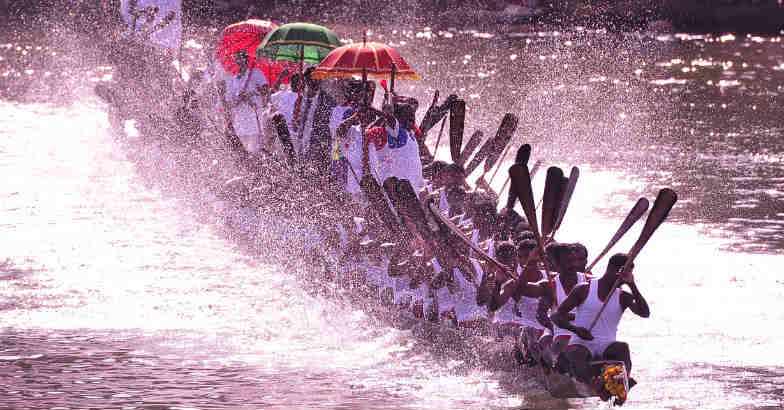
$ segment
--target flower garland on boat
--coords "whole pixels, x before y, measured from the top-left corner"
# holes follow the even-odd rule
[[[618,365],[609,365],[604,367],[602,374],[602,378],[604,382],[604,387],[611,395],[615,396],[620,400],[616,400],[616,404],[622,404],[627,399],[627,390],[624,382],[625,374],[625,370],[621,365],[617,364]]]

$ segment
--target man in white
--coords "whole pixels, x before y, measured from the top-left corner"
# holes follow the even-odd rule
[[[227,95],[232,114],[233,125],[237,134],[247,151],[257,153],[260,149],[260,142],[264,135],[263,116],[264,109],[269,101],[269,86],[265,75],[257,68],[248,67],[249,58],[245,51],[241,50],[235,54],[235,60],[239,68],[239,72],[227,82]]]
[[[594,375],[590,362],[594,360],[615,360],[624,362],[627,372],[631,372],[632,363],[628,344],[616,340],[618,325],[623,314],[627,308],[640,317],[646,318],[650,316],[649,306],[634,282],[633,270],[634,264],[629,264],[624,272],[623,268],[627,263],[627,255],[619,253],[610,258],[605,274],[600,278],[576,285],[551,317],[554,324],[577,335],[570,340],[566,353],[575,376],[584,383],[590,383]],[[623,284],[627,284],[631,292],[612,287],[620,275]],[[575,319],[570,319],[568,313],[574,309]],[[599,389],[604,384],[600,382],[596,384]],[[630,386],[634,383],[630,378]]]
[[[376,143],[369,146],[369,159],[372,167],[376,170],[380,185],[388,178],[393,176],[402,179],[408,179],[416,192],[420,192],[426,185],[422,173],[422,165],[417,143],[413,132],[415,117],[414,109],[410,104],[400,103],[391,106],[385,106],[386,122],[385,127],[375,127],[368,131],[367,139]]]

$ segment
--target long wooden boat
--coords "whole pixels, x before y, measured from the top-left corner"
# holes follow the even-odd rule
[[[363,297],[351,293],[351,302],[354,306],[359,298],[364,311],[368,314],[400,329],[410,329],[415,336],[437,344],[447,343],[452,346],[476,347],[481,345],[483,350],[496,358],[502,356],[506,357],[505,363],[510,364],[531,377],[538,379],[541,385],[555,398],[582,398],[599,396],[593,388],[571,377],[539,364],[529,367],[515,360],[515,352],[534,357],[536,353],[526,350],[527,343],[521,343],[520,339],[498,338],[491,325],[480,331],[473,329],[460,329],[442,322],[433,322],[418,318],[393,306],[383,305],[377,298]],[[190,163],[181,161],[183,147],[178,145],[178,139],[165,135],[152,141],[151,136],[141,135],[131,141],[127,140],[125,118],[114,117],[109,119],[117,140],[126,142],[129,146],[135,143],[146,145],[132,147],[136,152],[128,157],[141,167],[158,167],[163,163],[173,174],[186,175],[192,171],[189,167]],[[200,183],[205,184],[202,194],[202,199],[207,198],[216,202],[202,209],[207,209],[225,223],[235,229],[249,231],[237,226],[248,213],[247,205],[239,195],[221,196],[219,191],[231,177],[227,170],[218,170],[210,176],[224,179],[220,181],[209,181],[202,179]],[[109,108],[115,115],[120,111],[114,107]],[[628,379],[624,379],[628,392]],[[216,153],[208,152],[207,157]],[[214,150],[216,146],[205,148]],[[123,104],[118,101],[111,104]],[[287,210],[281,209],[281,215]]]

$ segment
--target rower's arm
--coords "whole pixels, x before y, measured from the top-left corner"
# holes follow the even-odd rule
[[[538,307],[537,306],[536,318],[539,323],[546,328],[550,329],[551,333],[553,330],[553,325],[549,317],[548,312],[553,302],[551,296],[545,295],[540,297]]]
[[[493,292],[493,299],[490,305],[488,306],[490,310],[496,310],[506,304],[513,295],[515,291],[515,283],[511,279],[499,286],[497,291]]]
[[[522,296],[534,298],[539,298],[548,293],[545,288],[549,288],[549,282],[546,280],[534,283],[526,281],[525,275],[520,275],[517,281],[517,285],[514,290],[514,294],[517,298]]]
[[[583,339],[591,340],[594,338],[589,331],[582,327],[578,327],[572,324],[568,317],[569,313],[586,300],[588,294],[589,284],[586,281],[575,286],[564,301],[559,305],[557,311],[549,317],[554,324],[560,328],[571,331]]]
[[[632,292],[630,295],[627,291],[622,293],[622,306],[625,308],[629,308],[634,313],[641,317],[646,318],[650,317],[650,310],[646,300],[642,295],[634,282],[628,284]]]

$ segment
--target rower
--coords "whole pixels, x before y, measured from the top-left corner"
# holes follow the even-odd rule
[[[623,314],[627,308],[640,317],[646,318],[650,316],[649,306],[634,282],[633,263],[624,272],[620,272],[627,261],[627,255],[620,253],[610,258],[605,274],[600,278],[576,285],[551,318],[557,326],[571,331],[578,336],[571,339],[565,352],[576,378],[585,383],[591,383],[593,375],[590,361],[611,360],[624,362],[627,374],[631,372],[632,365],[628,343],[617,341],[617,328]],[[612,288],[617,278],[621,275],[622,284],[627,284],[632,292],[624,291],[618,288]],[[598,314],[598,319],[592,331],[589,329]],[[575,318],[571,319],[568,313],[575,310]],[[604,302],[609,299],[605,308],[599,315]],[[603,380],[598,387],[603,386]],[[606,392],[602,397],[607,397]],[[631,384],[635,383],[630,379]]]
[[[557,243],[551,243],[545,249],[547,257],[552,267],[558,273],[551,281],[546,278],[535,283],[527,282],[518,284],[518,295],[540,299],[537,309],[537,320],[541,323],[547,325],[548,329],[540,339],[539,344],[544,353],[543,358],[549,364],[564,350],[573,334],[567,330],[552,325],[547,315],[548,310],[557,308],[558,304],[564,300],[573,287],[580,283],[588,280],[586,275],[577,272],[580,267],[581,257],[572,252],[572,248],[569,244]]]
[[[232,114],[234,130],[248,152],[259,152],[261,139],[263,134],[263,126],[261,126],[261,116],[263,109],[268,103],[269,87],[266,77],[262,71],[255,67],[249,67],[249,57],[244,50],[240,50],[235,53],[235,60],[239,68],[238,73],[227,82],[227,93]]]
[[[488,308],[493,314],[493,320],[498,326],[498,334],[499,338],[510,336],[517,339],[524,325],[518,311],[517,303],[520,297],[514,297],[515,281],[502,272],[496,272],[495,289],[489,289],[492,293],[488,304]],[[514,244],[507,242],[503,242],[498,245],[496,256],[498,261],[513,270],[518,264],[517,253]]]

